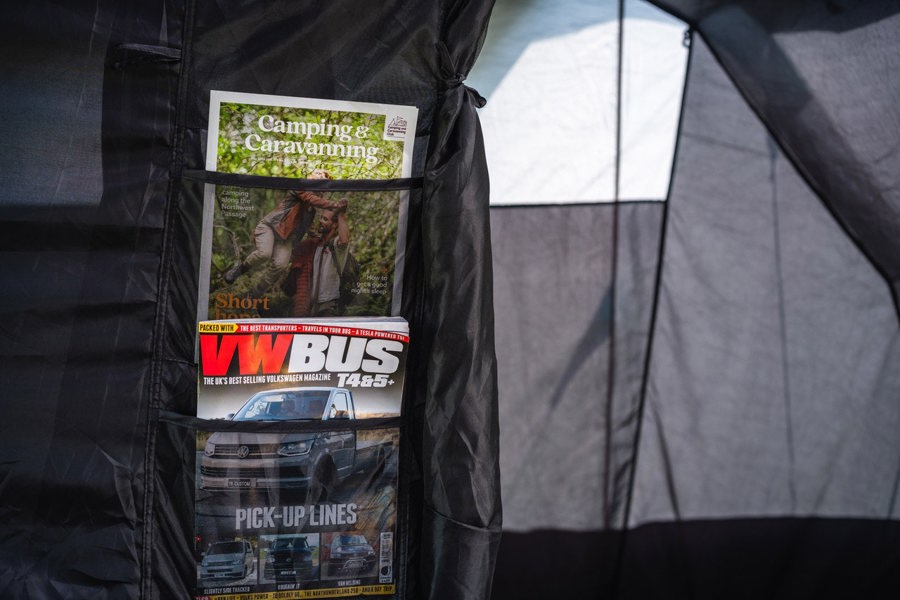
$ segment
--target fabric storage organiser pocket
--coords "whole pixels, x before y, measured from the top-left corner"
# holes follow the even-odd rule
[[[186,405],[163,415],[164,440],[177,440],[188,462],[185,437],[190,435],[190,467],[179,479],[190,476],[194,569],[183,570],[201,596],[310,590],[317,597],[394,597],[402,579],[405,523],[397,514],[406,509],[400,475],[401,409],[409,329],[402,336],[402,351],[394,351],[397,336],[372,323],[398,322],[388,316],[410,312],[400,304],[416,297],[403,291],[411,277],[405,269],[411,243],[407,223],[418,211],[422,179],[370,180],[312,180],[188,171],[182,174],[179,206],[181,230],[199,259],[192,271],[200,289],[194,307],[199,323],[244,323],[254,340],[212,344],[213,359],[225,370],[208,374],[203,369],[204,335],[198,335],[194,352],[200,366],[197,417],[186,417]],[[259,334],[262,323],[280,323],[278,333]],[[300,373],[291,369],[297,353],[305,360]],[[178,310],[185,310],[188,299],[179,297]],[[244,359],[257,362],[244,370]],[[377,367],[368,371],[363,360]]]
[[[325,396],[306,403],[314,408],[321,399],[326,403],[318,420],[264,422],[197,419],[169,413],[162,417],[167,426],[196,434],[194,548],[197,594],[266,593],[287,590],[316,590],[316,597],[344,596],[356,593],[390,597],[395,590],[395,537],[397,533],[397,499],[399,418],[349,419],[326,419],[335,398],[333,391],[330,398]]]
[[[407,235],[410,216],[417,214],[422,178],[382,180],[325,180],[280,178],[216,173],[205,171],[186,171],[184,191],[200,196],[191,200],[203,206],[199,258],[198,322],[207,319],[332,317],[337,316],[374,317],[403,314],[406,254],[414,240]]]

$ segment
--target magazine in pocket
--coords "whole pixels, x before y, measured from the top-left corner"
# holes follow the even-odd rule
[[[391,316],[399,313],[403,274],[407,209],[410,195],[409,180],[394,182],[365,182],[370,189],[341,189],[321,190],[250,187],[243,185],[209,183],[205,185],[205,202],[209,208],[201,248],[198,319],[295,318],[350,316]]]
[[[400,413],[409,331],[403,319],[311,319],[302,321],[282,320],[208,321],[200,324],[200,381],[197,410],[205,426],[197,430],[195,529],[198,596],[229,598],[252,592],[266,598],[288,590],[300,597],[392,596],[396,589],[394,568],[400,438]]]
[[[212,91],[211,98],[204,199],[198,309],[198,320],[212,319],[399,315],[407,209],[417,113],[416,107]]]

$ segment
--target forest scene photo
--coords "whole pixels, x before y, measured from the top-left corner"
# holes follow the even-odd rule
[[[236,188],[232,186],[217,186],[213,225],[210,273],[209,318],[271,318],[317,316],[313,314],[298,314],[295,308],[294,293],[289,283],[291,269],[284,269],[273,281],[266,261],[249,266],[230,282],[227,274],[245,261],[255,250],[255,233],[266,215],[276,210],[290,193],[283,190]],[[348,298],[336,316],[387,316],[391,314],[398,233],[401,192],[389,190],[356,192],[315,192],[328,202],[346,201],[346,222],[349,233],[349,252],[359,267]],[[297,241],[315,239],[324,209],[314,208],[307,233],[297,235]]]

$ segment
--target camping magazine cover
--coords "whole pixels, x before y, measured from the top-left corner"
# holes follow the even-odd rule
[[[207,420],[208,429],[197,433],[195,556],[197,568],[197,598],[246,599],[357,597],[390,597],[397,590],[394,571],[399,451],[399,423],[408,344],[408,324],[401,318],[250,320],[200,322],[199,327],[200,362],[198,416]]]
[[[417,116],[416,107],[216,91],[211,92],[206,171],[237,176],[225,183],[207,183],[205,190],[197,321],[216,319],[354,316],[387,316],[399,313],[408,190],[387,181],[410,177]],[[340,183],[352,180],[359,186],[341,190]]]

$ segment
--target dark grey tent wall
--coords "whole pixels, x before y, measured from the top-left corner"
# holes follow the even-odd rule
[[[799,177],[698,39],[694,45],[676,175],[671,192],[665,251],[632,510],[630,523],[735,516],[811,515],[898,518],[897,477],[900,465],[895,434],[900,428],[900,369],[900,348],[896,318],[886,283]],[[726,173],[728,178],[682,177],[681,170]],[[717,143],[696,143],[702,137]]]
[[[634,458],[644,367],[651,322],[664,205],[658,201],[641,203],[552,206],[493,207],[492,215],[498,360],[500,380],[501,460],[505,517],[520,527],[504,530],[494,583],[494,598],[569,598],[612,597],[620,539],[617,534],[624,526]]]
[[[896,99],[900,90],[900,82],[894,75],[900,65],[900,42],[897,38],[898,6],[890,1],[777,3],[773,1],[708,3],[676,0],[653,2],[695,26],[746,100],[807,183],[886,280],[897,304],[900,213],[895,156],[895,132],[900,121]]]
[[[500,525],[496,398],[486,169],[476,114],[479,99],[461,83],[478,54],[491,2],[387,3],[362,7],[357,3],[162,2],[34,2],[9,13],[3,22],[2,197],[0,204],[0,297],[4,440],[0,456],[0,595],[5,598],[183,598],[191,595],[196,576],[192,550],[193,447],[189,430],[180,426],[177,415],[191,415],[196,401],[195,329],[201,185],[187,175],[202,169],[209,89],[417,105],[420,111],[414,174],[423,184],[413,193],[403,314],[411,321],[414,356],[406,399],[400,506],[403,567],[398,598],[482,598],[488,596]]]
[[[900,331],[893,288],[900,259],[896,176],[900,172],[896,64],[900,56],[897,8],[894,3],[718,3],[658,3],[695,27],[671,190],[666,205],[607,205],[493,208],[504,514],[521,528],[504,532],[494,584],[494,598],[894,598],[900,591],[896,565],[900,557]]]

